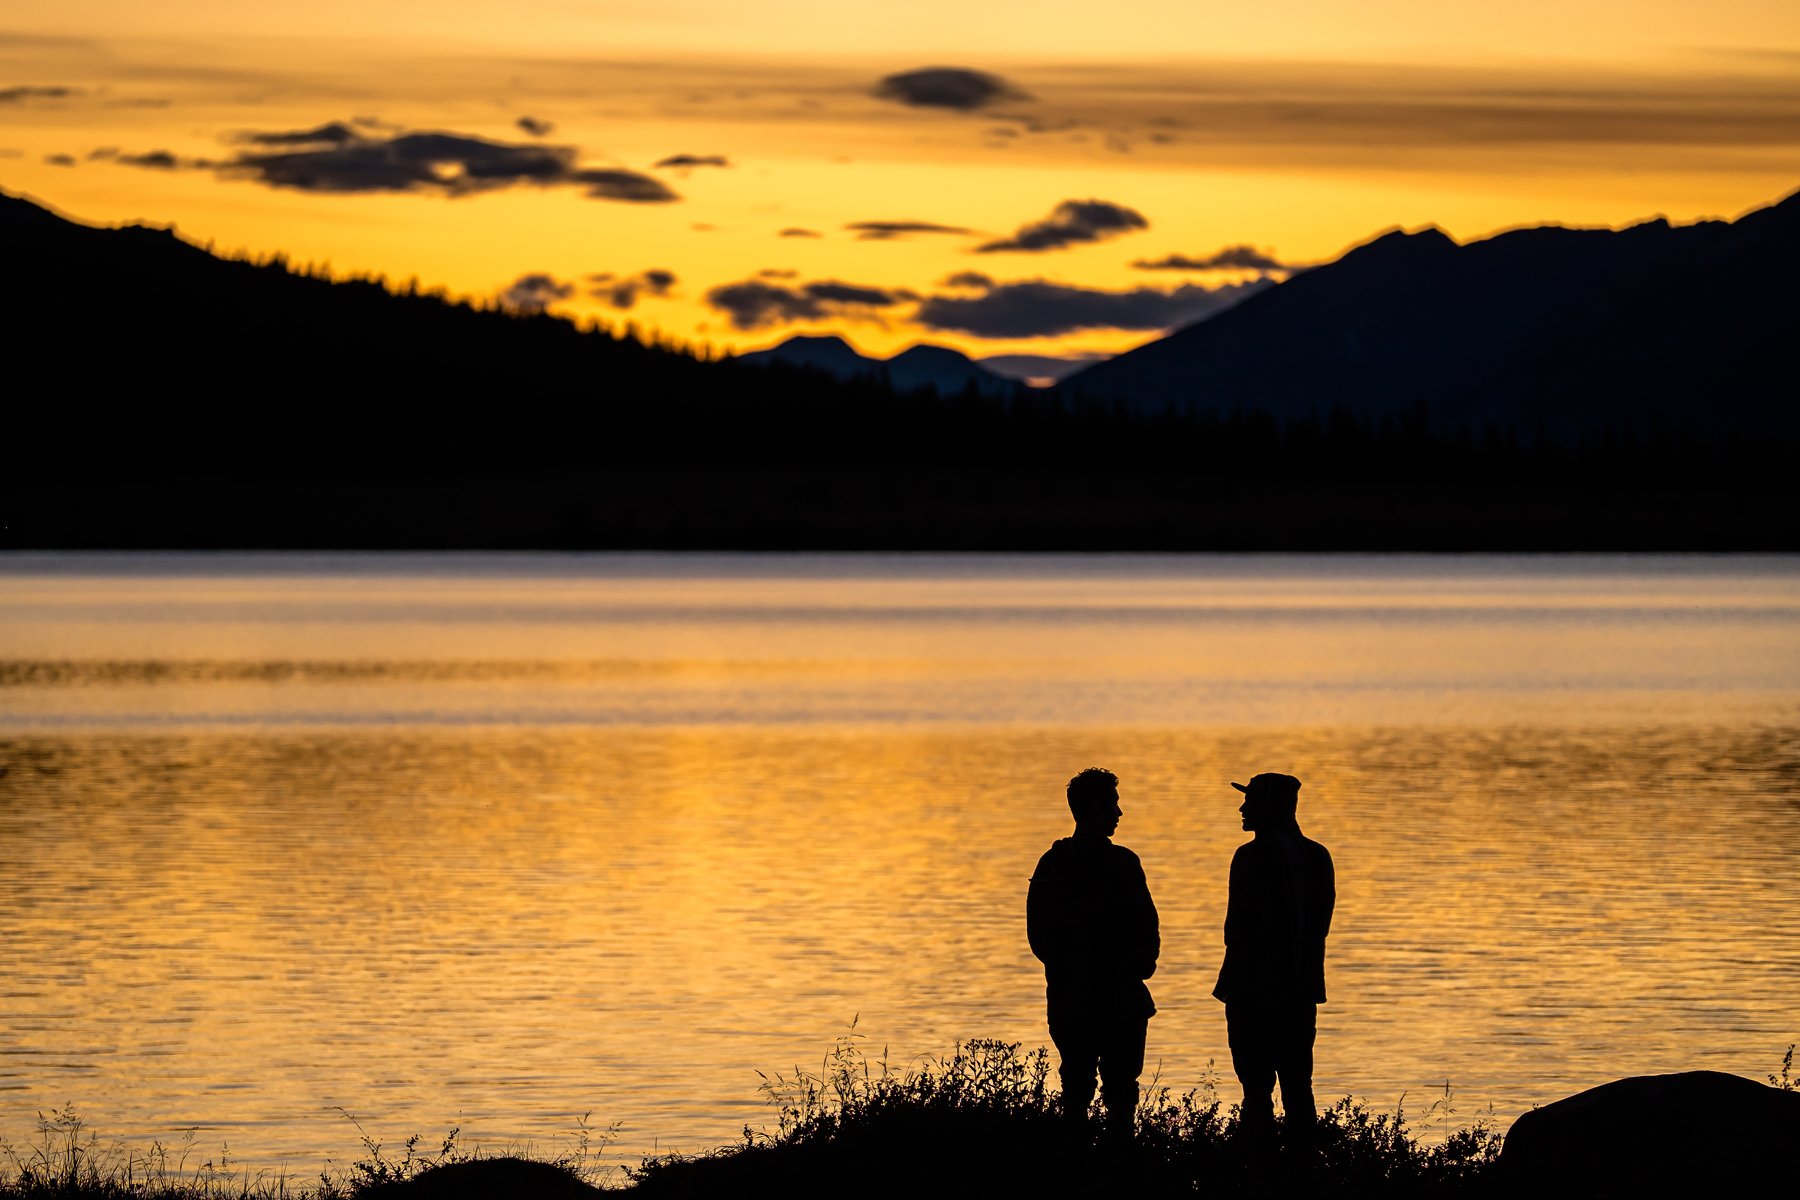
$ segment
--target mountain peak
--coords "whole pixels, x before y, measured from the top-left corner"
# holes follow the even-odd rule
[[[835,334],[816,335],[796,334],[785,339],[770,349],[774,350],[793,349],[797,350],[806,349],[822,351],[840,350],[852,353],[858,353],[853,346],[844,338]]]
[[[936,361],[945,362],[973,362],[966,354],[949,347],[927,343],[918,343],[893,356],[887,361],[891,364]]]
[[[971,386],[986,394],[1005,394],[1013,388],[1015,384],[976,363],[966,355],[950,347],[921,342],[886,360],[860,354],[840,335],[795,335],[772,347],[737,356],[739,362],[755,366],[774,364],[811,368],[845,379],[883,377],[896,391],[909,392],[931,387],[942,394],[958,393]]]
[[[1428,225],[1412,232],[1396,227],[1348,251],[1338,262],[1382,260],[1401,260],[1409,262],[1444,256],[1458,249],[1458,243],[1436,225]]]
[[[842,337],[835,335],[794,335],[771,347],[738,355],[738,361],[753,364],[779,363],[816,369],[844,378],[870,374],[879,368],[879,361],[862,355]]]

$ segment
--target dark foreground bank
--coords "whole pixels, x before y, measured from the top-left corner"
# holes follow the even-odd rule
[[[1240,1133],[1235,1113],[1210,1088],[1179,1094],[1152,1088],[1129,1145],[1108,1145],[1095,1122],[1073,1134],[1057,1113],[1048,1054],[993,1041],[971,1041],[948,1057],[902,1073],[870,1061],[846,1038],[817,1073],[768,1079],[763,1089],[778,1111],[777,1126],[707,1155],[655,1157],[623,1169],[602,1166],[584,1129],[571,1148],[550,1158],[465,1152],[452,1136],[425,1152],[416,1136],[395,1150],[364,1138],[365,1155],[349,1170],[300,1186],[207,1163],[198,1169],[175,1164],[168,1153],[102,1148],[70,1114],[49,1114],[34,1147],[0,1146],[0,1200],[84,1197],[99,1200],[468,1200],[502,1196],[545,1200],[619,1193],[646,1198],[842,1194],[897,1197],[1140,1196],[1514,1195],[1558,1189],[1511,1154],[1506,1160],[1489,1114],[1459,1124],[1448,1090],[1416,1117],[1437,1139],[1428,1146],[1402,1113],[1376,1113],[1348,1097],[1323,1112],[1311,1150],[1250,1141]],[[1751,1196],[1772,1167],[1791,1182],[1791,1150],[1778,1148],[1747,1167],[1724,1133],[1734,1114],[1699,1112],[1681,1101],[1689,1076],[1660,1076],[1611,1084],[1533,1113],[1536,1118],[1570,1106],[1586,1113],[1560,1129],[1551,1168],[1586,1196],[1643,1194],[1643,1180],[1713,1180]],[[1799,1101],[1790,1048],[1781,1074],[1767,1088],[1748,1080],[1696,1071],[1703,1090],[1724,1081],[1764,1094],[1784,1123]],[[1658,1114],[1609,1125],[1583,1098],[1606,1097],[1622,1088],[1658,1105]],[[1684,1140],[1687,1125],[1705,1136]]]

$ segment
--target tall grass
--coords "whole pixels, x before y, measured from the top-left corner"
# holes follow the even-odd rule
[[[286,1176],[251,1171],[230,1161],[229,1147],[190,1166],[198,1156],[192,1132],[176,1148],[154,1141],[148,1149],[136,1149],[117,1143],[103,1143],[71,1105],[38,1114],[35,1142],[22,1148],[0,1139],[0,1196],[10,1200],[50,1200],[62,1197],[84,1197],[114,1200],[283,1200],[291,1194]]]
[[[1501,1142],[1489,1115],[1453,1130],[1450,1091],[1427,1112],[1444,1124],[1442,1141],[1428,1147],[1408,1129],[1404,1113],[1380,1114],[1348,1096],[1322,1114],[1309,1150],[1248,1138],[1239,1129],[1237,1106],[1226,1106],[1210,1082],[1181,1094],[1153,1084],[1141,1100],[1131,1143],[1115,1145],[1099,1138],[1098,1112],[1076,1127],[1063,1119],[1050,1084],[1049,1054],[993,1040],[965,1041],[948,1056],[897,1069],[884,1055],[871,1061],[854,1031],[839,1040],[817,1070],[765,1077],[763,1090],[778,1111],[773,1132],[745,1131],[742,1143],[707,1156],[651,1158],[629,1172],[636,1191],[651,1197],[708,1195],[723,1190],[842,1188],[864,1194],[1069,1195],[1094,1189],[1172,1196],[1200,1189],[1216,1195],[1267,1193],[1271,1188],[1412,1195],[1468,1193],[1491,1181]]]
[[[616,1172],[602,1161],[605,1149],[618,1132],[617,1124],[597,1130],[590,1122],[591,1113],[577,1117],[570,1133],[553,1148],[511,1145],[497,1151],[462,1146],[459,1129],[452,1129],[433,1148],[417,1133],[391,1148],[369,1135],[351,1113],[342,1113],[357,1129],[363,1153],[346,1170],[322,1169],[311,1182],[283,1172],[255,1171],[232,1161],[228,1146],[199,1162],[192,1130],[174,1149],[154,1141],[146,1151],[101,1141],[74,1110],[68,1107],[39,1115],[36,1142],[22,1148],[0,1139],[0,1200],[368,1200],[399,1191],[437,1168],[514,1157],[556,1170],[579,1184],[604,1186]]]

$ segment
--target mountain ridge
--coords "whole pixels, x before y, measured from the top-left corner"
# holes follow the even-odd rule
[[[1800,266],[1800,191],[1731,221],[1706,220],[1677,226],[1660,217],[1617,230],[1538,225],[1460,244],[1433,225],[1410,233],[1393,229],[1210,318],[1069,376],[1058,389],[1075,403],[1123,403],[1145,413],[1176,407],[1201,412],[1262,411],[1280,420],[1318,419],[1339,407],[1367,420],[1391,419],[1424,407],[1441,428],[1508,428],[1571,440],[1610,430],[1796,431],[1800,418],[1778,386],[1794,369],[1788,346],[1800,335],[1800,315],[1782,281]]]
[[[958,394],[973,386],[981,395],[1008,396],[1018,387],[1016,382],[988,369],[956,349],[921,341],[884,360],[863,354],[839,334],[815,335],[795,334],[771,347],[734,356],[734,361],[749,366],[764,366],[775,363],[821,371],[840,379],[867,377],[882,378],[901,393],[934,387],[940,394]]]
[[[0,548],[992,550],[1793,550],[1800,520],[1793,438],[1614,437],[1561,446],[1517,431],[1475,437],[1433,429],[1413,412],[1375,420],[1338,408],[1324,421],[1252,411],[1167,413],[1031,390],[999,398],[925,389],[900,395],[882,374],[847,380],[779,363],[758,367],[548,315],[517,313],[370,280],[291,271],[282,260],[222,259],[166,229],[89,227],[0,195],[0,261],[7,263],[9,368],[4,430],[14,451],[0,477]],[[1762,314],[1748,335],[1785,347],[1794,316],[1787,274],[1768,269],[1767,248],[1792,233],[1791,209],[1709,232],[1676,231],[1706,299],[1749,271],[1758,296],[1790,301],[1722,310],[1712,321],[1734,337],[1746,312]],[[1365,253],[1361,262],[1416,261],[1457,272],[1468,252],[1405,233]],[[1563,242],[1617,258],[1628,243],[1565,230],[1556,244],[1525,237],[1481,252],[1511,262],[1515,244],[1561,261]],[[1669,343],[1691,335],[1692,303],[1643,336]],[[1418,280],[1412,271],[1376,270],[1371,284],[1403,300]],[[1335,295],[1306,274],[1265,294]],[[1579,340],[1612,318],[1592,311],[1561,335]],[[1369,316],[1368,289],[1350,295],[1347,316]],[[1423,304],[1415,319],[1445,327],[1445,314]],[[945,361],[928,347],[897,358]]]

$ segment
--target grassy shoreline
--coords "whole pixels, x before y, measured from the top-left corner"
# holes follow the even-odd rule
[[[103,1144],[71,1110],[41,1114],[37,1143],[24,1149],[0,1141],[0,1200],[288,1200],[367,1200],[392,1194],[558,1196],[607,1192],[657,1198],[830,1189],[862,1194],[1070,1194],[1099,1187],[1156,1195],[1184,1193],[1201,1184],[1222,1195],[1305,1177],[1329,1191],[1372,1190],[1411,1195],[1463,1193],[1491,1174],[1501,1140],[1485,1120],[1457,1130],[1429,1149],[1408,1129],[1404,1113],[1375,1113],[1346,1097],[1321,1115],[1316,1156],[1305,1162],[1275,1146],[1252,1148],[1238,1135],[1235,1112],[1209,1086],[1180,1094],[1152,1085],[1140,1106],[1137,1137],[1126,1147],[1102,1143],[1097,1119],[1075,1133],[1059,1114],[1049,1053],[985,1039],[961,1043],[952,1054],[903,1071],[864,1056],[854,1034],[831,1049],[819,1073],[765,1076],[761,1088],[776,1114],[773,1130],[744,1129],[743,1141],[703,1154],[648,1157],[635,1167],[606,1167],[600,1157],[613,1132],[579,1122],[572,1143],[555,1154],[469,1151],[458,1144],[456,1131],[429,1145],[417,1134],[392,1149],[363,1134],[363,1156],[345,1171],[323,1172],[310,1182],[249,1172],[222,1159],[190,1167],[192,1155],[156,1144],[145,1150]],[[1449,1121],[1448,1096],[1426,1114],[1431,1121]]]
[[[962,1042],[952,1054],[903,1070],[867,1057],[854,1034],[840,1038],[817,1073],[764,1076],[762,1090],[776,1113],[774,1130],[745,1128],[742,1142],[704,1154],[649,1157],[633,1168],[606,1166],[600,1156],[615,1131],[579,1121],[570,1146],[555,1154],[469,1151],[458,1145],[456,1130],[432,1147],[416,1134],[392,1150],[363,1134],[364,1158],[301,1186],[289,1176],[254,1175],[223,1160],[188,1168],[185,1156],[156,1144],[144,1151],[103,1145],[69,1109],[41,1115],[38,1144],[20,1149],[0,1140],[0,1200],[425,1200],[487,1196],[552,1197],[623,1195],[658,1200],[708,1196],[849,1192],[862,1196],[1070,1196],[1090,1194],[1265,1196],[1287,1194],[1418,1196],[1504,1194],[1498,1161],[1502,1142],[1490,1113],[1457,1125],[1449,1089],[1421,1115],[1441,1136],[1428,1146],[1409,1126],[1406,1112],[1380,1113],[1347,1096],[1322,1111],[1311,1150],[1247,1138],[1236,1113],[1209,1084],[1180,1094],[1152,1085],[1140,1105],[1135,1136],[1128,1145],[1106,1143],[1095,1118],[1073,1129],[1058,1111],[1049,1053],[991,1040]],[[1771,1086],[1796,1091],[1792,1046]]]

